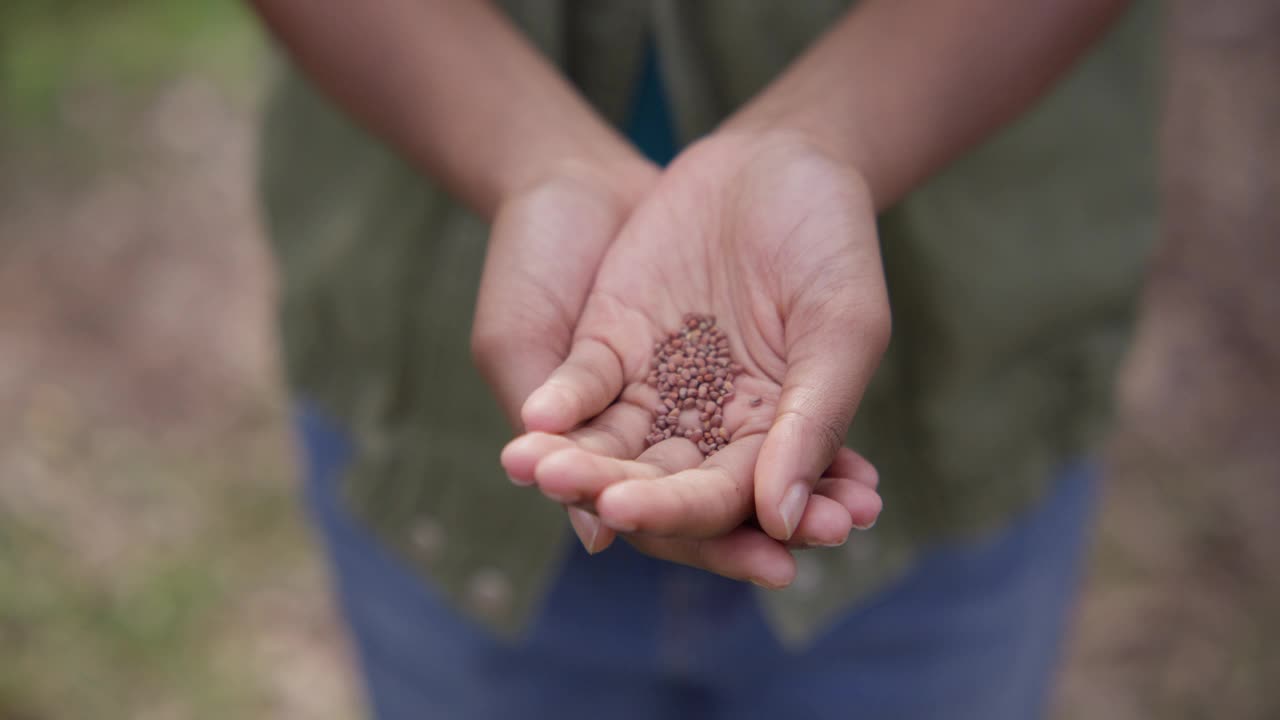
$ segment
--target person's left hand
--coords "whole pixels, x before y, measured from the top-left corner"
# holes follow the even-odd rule
[[[792,135],[730,134],[704,140],[677,159],[631,217],[606,256],[577,326],[570,356],[526,402],[521,414],[529,433],[508,445],[501,460],[515,481],[536,484],[552,499],[593,511],[606,527],[587,549],[601,550],[618,530],[645,553],[770,586],[788,585],[796,571],[787,544],[831,545],[843,542],[852,526],[870,526],[881,509],[874,468],[842,445],[845,429],[889,339],[889,313],[870,197],[857,171]],[[734,359],[745,368],[722,415],[731,444],[707,460],[690,441],[678,437],[644,448],[658,394],[645,383],[654,340],[677,328],[687,312],[713,313],[730,340]]]

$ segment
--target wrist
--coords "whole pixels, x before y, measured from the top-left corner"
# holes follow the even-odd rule
[[[619,143],[623,146],[589,153],[579,147],[567,153],[546,152],[544,158],[517,166],[497,181],[495,209],[547,186],[565,186],[596,196],[604,203],[627,212],[635,206],[653,185],[660,173],[657,167],[624,143]]]
[[[727,120],[716,133],[751,138],[750,143],[759,146],[781,146],[820,154],[833,161],[845,166],[857,176],[878,209],[883,209],[883,194],[877,186],[875,170],[877,163],[868,145],[850,121],[834,122],[813,111],[777,108],[783,103],[761,103],[757,106],[749,106]]]

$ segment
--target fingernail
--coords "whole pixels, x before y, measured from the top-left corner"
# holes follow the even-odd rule
[[[595,553],[595,544],[602,526],[600,520],[586,511],[579,508],[569,507],[568,513],[571,524],[584,547],[590,555]]]
[[[788,489],[782,501],[778,507],[785,527],[785,539],[790,539],[799,523],[806,505],[809,493],[809,488],[800,482]]]
[[[536,415],[559,414],[562,408],[568,404],[568,398],[562,390],[554,385],[543,385],[532,393],[526,400],[523,410],[526,413],[532,413]]]
[[[517,478],[515,476],[508,474],[508,478],[511,483],[517,486],[526,487],[530,486],[534,484],[534,480],[528,480],[528,481]]]
[[[878,518],[872,520],[869,524],[863,525],[859,525],[855,523],[853,526],[857,529],[861,531],[866,531],[872,529],[876,524]]]

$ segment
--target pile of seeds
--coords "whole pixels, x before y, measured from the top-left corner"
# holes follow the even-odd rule
[[[680,330],[668,334],[665,339],[656,343],[647,382],[658,390],[659,398],[651,431],[645,440],[648,446],[673,437],[684,437],[695,443],[704,456],[709,456],[728,445],[729,435],[724,427],[722,406],[734,397],[733,381],[743,369],[730,358],[729,339],[716,325],[715,316],[690,314],[684,316]],[[698,422],[681,422],[681,416],[690,417],[696,412]]]

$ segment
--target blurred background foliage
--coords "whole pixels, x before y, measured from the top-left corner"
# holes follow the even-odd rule
[[[270,333],[270,265],[262,250],[253,195],[255,106],[268,65],[262,34],[244,3],[217,0],[3,0],[0,4],[0,720],[155,718],[348,718],[358,716],[342,641],[329,604],[325,577],[300,516]]]
[[[200,69],[220,79],[238,81],[248,76],[259,61],[260,37],[243,3],[209,0],[8,0],[0,4],[0,90],[4,99],[5,117],[11,124],[28,125],[47,122],[57,117],[57,106],[67,90],[77,85],[108,84],[117,92],[139,92],[185,69]]]

